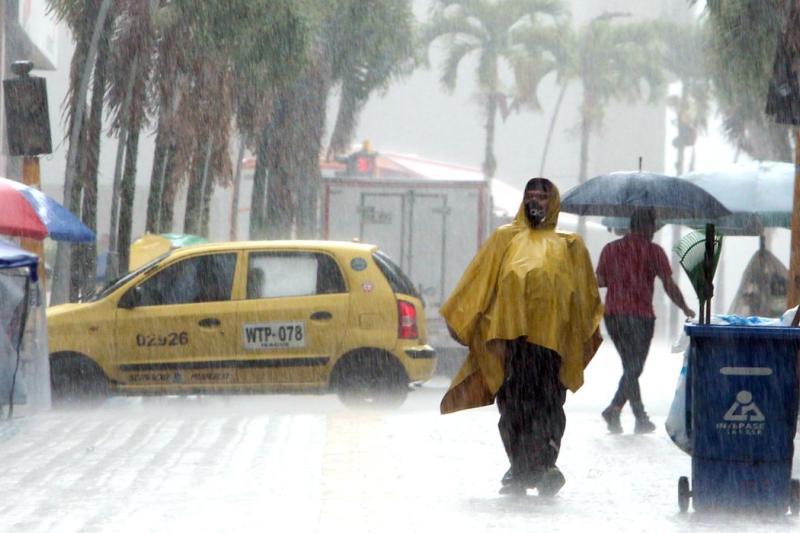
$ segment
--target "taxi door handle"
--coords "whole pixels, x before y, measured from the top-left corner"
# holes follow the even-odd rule
[[[221,323],[219,319],[215,318],[206,318],[199,321],[198,324],[201,327],[215,327],[220,326]]]
[[[326,311],[318,311],[313,313],[312,313],[310,317],[313,320],[328,320],[332,319],[332,315],[330,312]]]

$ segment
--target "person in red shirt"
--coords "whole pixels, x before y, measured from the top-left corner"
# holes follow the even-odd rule
[[[679,288],[672,279],[672,274],[668,259],[662,248],[651,241],[656,228],[654,211],[650,209],[637,209],[630,219],[630,234],[608,244],[602,250],[596,273],[599,287],[607,287],[604,316],[606,328],[621,358],[623,371],[616,393],[610,404],[601,414],[611,433],[621,433],[620,412],[628,401],[636,419],[634,432],[639,433],[648,433],[655,430],[655,426],[650,420],[643,406],[638,379],[643,370],[653,335],[655,319],[652,303],[655,277],[659,277],[668,296],[690,319],[696,315],[687,305]]]

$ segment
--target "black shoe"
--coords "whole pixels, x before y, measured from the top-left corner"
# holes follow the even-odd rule
[[[512,469],[510,466],[509,468],[503,476],[501,480],[501,484],[504,486],[511,485],[514,481]]]
[[[564,485],[566,481],[564,476],[557,467],[553,466],[546,470],[537,484],[538,492],[540,496],[551,497],[556,495]]]
[[[637,419],[635,425],[634,432],[637,434],[642,434],[651,433],[656,430],[656,426],[648,419],[650,418],[646,418]]]
[[[499,491],[499,495],[507,495],[512,496],[521,495],[525,495],[527,490],[522,484],[512,481],[512,482],[501,487]]]
[[[623,433],[623,429],[620,422],[620,409],[614,406],[608,406],[601,414],[607,425],[609,433],[618,434]]]

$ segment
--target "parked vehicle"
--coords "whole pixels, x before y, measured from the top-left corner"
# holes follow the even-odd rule
[[[176,394],[219,391],[312,390],[337,392],[345,403],[384,402],[402,403],[410,386],[428,380],[435,369],[435,352],[426,342],[425,312],[420,296],[402,270],[374,245],[331,241],[263,241],[204,244],[175,249],[153,260],[101,290],[89,301],[48,308],[51,376],[54,400],[101,397],[109,393],[136,394]]]

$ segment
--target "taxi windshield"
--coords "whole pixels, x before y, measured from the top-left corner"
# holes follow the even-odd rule
[[[171,254],[171,250],[144,264],[138,268],[125,274],[120,277],[113,280],[99,290],[90,293],[81,301],[90,302],[100,300],[113,292],[118,288],[140,273],[149,270],[154,267]]]

